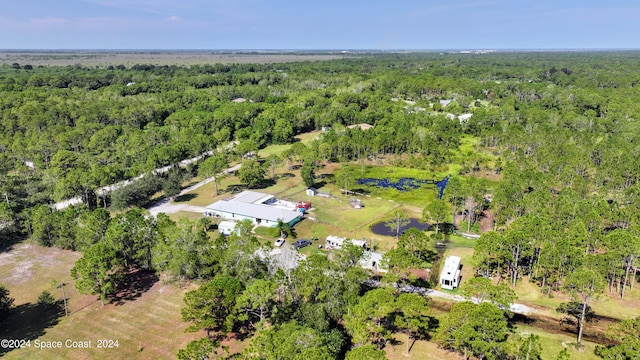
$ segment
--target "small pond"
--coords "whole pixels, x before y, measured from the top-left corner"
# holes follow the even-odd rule
[[[363,185],[387,188],[393,188],[399,191],[407,191],[419,189],[421,186],[429,184],[434,184],[438,190],[438,198],[442,199],[444,191],[450,178],[450,175],[441,180],[422,180],[411,178],[400,178],[399,180],[395,181],[388,179],[365,178],[357,179],[356,183],[359,185]]]
[[[387,222],[379,222],[371,227],[371,231],[376,234],[380,235],[389,236],[395,236],[396,234],[395,229],[391,229],[387,226]],[[410,228],[414,227],[420,230],[427,230],[431,228],[431,225],[426,223],[421,222],[417,219],[411,217],[408,224],[400,228],[400,232],[401,234]]]

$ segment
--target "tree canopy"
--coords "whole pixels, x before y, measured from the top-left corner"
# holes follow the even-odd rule
[[[468,233],[488,229],[475,244],[473,260],[476,273],[502,284],[496,289],[481,278],[469,279],[461,290],[473,297],[505,306],[513,296],[506,290],[526,278],[547,294],[566,292],[579,304],[579,342],[588,305],[606,290],[623,299],[635,282],[640,254],[640,173],[638,165],[640,65],[638,51],[611,52],[513,52],[470,56],[456,53],[364,54],[340,60],[275,64],[219,64],[180,66],[141,64],[111,67],[6,65],[0,71],[0,248],[27,237],[39,245],[84,251],[73,271],[79,291],[109,298],[127,271],[154,270],[180,280],[210,281],[224,276],[236,291],[222,314],[200,296],[207,310],[188,318],[203,329],[258,331],[256,339],[268,331],[300,334],[319,347],[314,351],[301,347],[290,350],[298,356],[344,356],[349,345],[337,352],[335,334],[343,324],[359,346],[348,353],[378,356],[392,325],[414,338],[418,336],[410,316],[396,308],[401,296],[381,294],[375,301],[363,285],[364,273],[353,267],[357,252],[336,253],[335,263],[314,253],[296,269],[278,272],[272,263],[253,255],[261,244],[242,224],[242,235],[209,239],[206,222],[174,221],[162,215],[154,219],[137,209],[162,189],[168,197],[179,192],[183,175],[221,178],[220,173],[232,160],[241,162],[240,179],[246,187],[264,187],[267,168],[275,180],[276,155],[259,160],[258,151],[271,144],[293,144],[279,155],[292,172],[299,168],[307,186],[313,185],[319,167],[341,169],[325,177],[343,191],[354,190],[358,176],[375,164],[393,164],[394,171],[409,168],[431,174],[452,174],[442,199],[423,204],[423,219],[432,223],[438,239],[447,221]],[[436,336],[446,348],[481,357],[495,357],[505,353],[503,322],[491,303],[455,305]],[[398,246],[386,254],[392,272],[431,265],[435,256],[428,236],[410,230],[401,235],[402,215],[397,213],[392,221]],[[153,175],[152,170],[203,154],[209,157],[180,171]],[[600,352],[623,356],[638,347],[628,339]],[[517,346],[522,356],[537,357],[536,338],[529,337]],[[83,204],[54,211],[52,203],[78,195]],[[144,175],[142,179],[108,192],[99,188]],[[364,311],[365,304],[379,300],[381,312]],[[313,141],[298,141],[297,135],[316,130]],[[210,346],[204,342],[190,346],[198,356]]]

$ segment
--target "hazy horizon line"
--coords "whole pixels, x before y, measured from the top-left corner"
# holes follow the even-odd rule
[[[258,48],[216,49],[195,48],[175,49],[164,48],[160,49],[148,48],[12,48],[0,49],[0,52],[68,52],[72,51],[87,52],[93,51],[100,52],[219,52],[221,53],[234,52],[246,53],[251,52],[289,52],[293,53],[300,52],[338,52],[342,53],[355,52],[441,52],[445,51],[450,52],[470,51],[495,52],[526,52],[549,51],[638,51],[640,48],[483,48],[480,47],[476,48],[454,48],[432,49],[412,49],[408,48],[388,49],[343,48],[310,48],[306,49],[302,48],[298,49],[286,48]]]

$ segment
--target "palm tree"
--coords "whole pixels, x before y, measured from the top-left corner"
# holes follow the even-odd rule
[[[278,219],[278,222],[276,227],[280,232],[280,236],[281,238],[285,238],[288,236],[294,236],[295,234],[292,228],[289,223],[286,223],[281,220],[283,219]]]

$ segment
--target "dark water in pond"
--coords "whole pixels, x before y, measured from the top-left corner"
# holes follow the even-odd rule
[[[387,222],[379,222],[371,227],[371,231],[376,234],[380,235],[391,236],[397,235],[395,229],[390,229],[387,225],[386,227]],[[431,228],[431,225],[426,223],[421,222],[414,218],[409,218],[410,222],[399,230],[401,234],[410,228],[414,227],[420,230],[427,230]]]
[[[441,180],[422,180],[411,178],[401,178],[397,181],[393,181],[389,179],[385,179],[365,178],[357,179],[357,184],[361,184],[371,186],[376,186],[384,188],[394,188],[399,191],[406,191],[418,189],[423,185],[428,184],[435,184],[438,190],[438,198],[442,199],[444,191],[450,178],[450,175]]]

